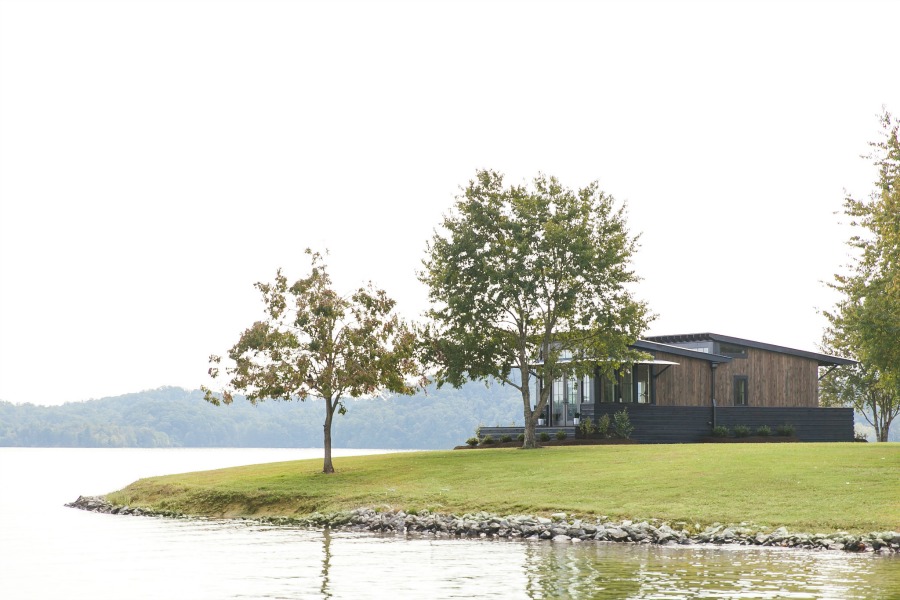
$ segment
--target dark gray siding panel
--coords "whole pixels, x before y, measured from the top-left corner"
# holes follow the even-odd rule
[[[763,425],[767,425],[774,431],[778,425],[787,424],[794,426],[797,439],[808,442],[854,441],[853,410],[849,408],[809,408],[795,407],[787,408],[765,407],[719,407],[717,411],[717,424],[726,426],[730,429],[737,425],[745,425],[754,430]]]
[[[717,407],[715,414],[716,424],[732,428],[737,425],[744,425],[754,429],[765,424],[774,431],[777,426],[784,424],[794,425],[796,438],[804,442],[843,442],[852,441],[854,437],[852,408],[736,407]],[[612,418],[614,413],[626,407],[631,422],[634,427],[633,439],[641,443],[694,443],[710,435],[713,422],[713,411],[712,407],[663,406],[644,404],[582,404],[581,408],[582,418],[591,417],[595,422],[604,412]],[[504,433],[514,437],[524,429],[517,427],[490,428],[483,426],[482,434],[490,433],[496,439]],[[539,427],[537,431],[546,431],[553,436],[558,428],[566,431],[571,437],[575,428]]]

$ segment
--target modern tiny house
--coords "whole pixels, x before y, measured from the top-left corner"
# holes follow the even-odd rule
[[[714,425],[775,426],[786,423],[793,426],[799,439],[807,441],[851,441],[853,437],[853,418],[851,409],[818,408],[819,368],[852,365],[854,361],[828,355],[711,333],[652,336],[636,342],[633,347],[646,353],[650,358],[627,366],[613,377],[602,376],[598,368],[593,377],[575,378],[563,377],[552,382],[550,403],[543,417],[544,426],[553,430],[564,428],[574,434],[576,419],[611,414],[626,407],[635,428],[634,439],[647,442],[690,442],[708,436]],[[486,433],[495,428],[481,428]]]

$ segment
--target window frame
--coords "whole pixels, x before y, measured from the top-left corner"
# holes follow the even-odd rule
[[[734,375],[733,380],[733,385],[732,400],[733,406],[749,406],[749,377],[745,375]],[[739,390],[743,387],[743,402],[739,404]]]

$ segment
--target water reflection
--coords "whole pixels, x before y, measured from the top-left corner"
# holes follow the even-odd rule
[[[593,598],[733,598],[737,599],[790,598],[900,598],[900,560],[892,557],[879,557],[832,552],[808,552],[788,549],[683,547],[655,547],[649,545],[528,543],[524,551],[527,596],[532,599],[570,597]]]
[[[322,543],[323,551],[321,577],[321,585],[320,590],[323,598],[331,598],[332,596],[329,590],[329,576],[331,557],[331,530],[326,530],[322,532]]]

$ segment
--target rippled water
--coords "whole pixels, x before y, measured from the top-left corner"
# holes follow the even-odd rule
[[[320,456],[321,450],[178,449],[170,450],[0,449],[0,599],[80,598],[101,599],[136,598],[567,598],[900,598],[900,559],[830,552],[808,552],[776,549],[678,548],[611,544],[470,540],[424,537],[387,536],[282,528],[227,521],[187,521],[92,514],[61,506],[81,494],[99,494],[115,490],[142,476]]]

